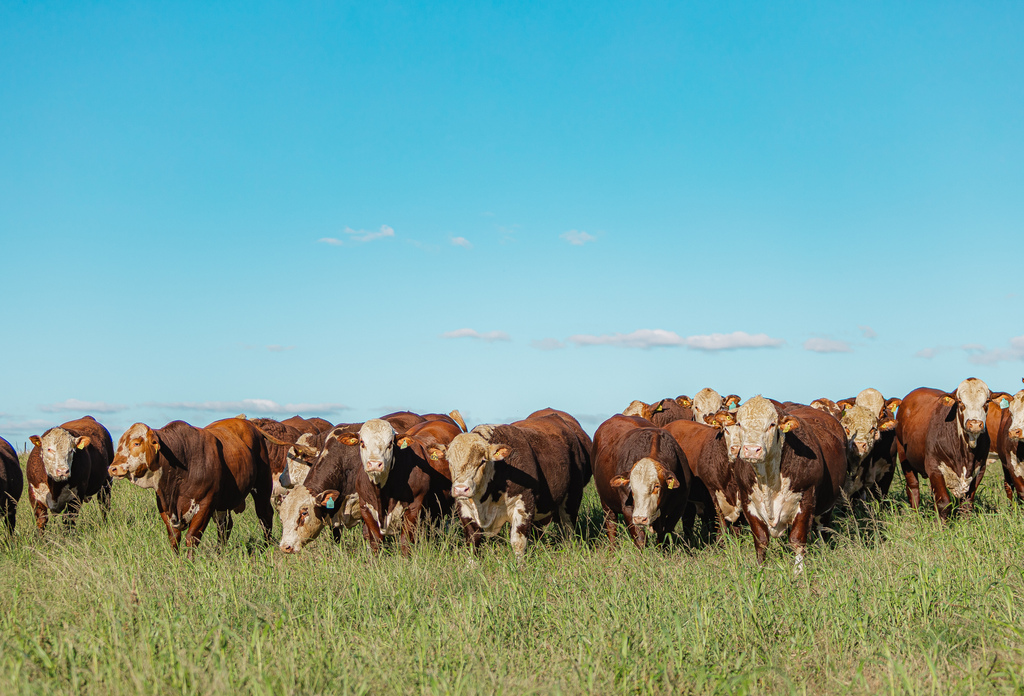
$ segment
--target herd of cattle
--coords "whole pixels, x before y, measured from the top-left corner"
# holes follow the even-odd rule
[[[870,388],[847,400],[819,399],[808,405],[754,397],[746,401],[703,388],[696,396],[634,403],[599,426],[592,440],[572,415],[548,407],[512,424],[467,426],[458,412],[420,415],[404,411],[359,423],[334,425],[322,419],[227,418],[200,428],[178,420],[157,429],[136,422],[121,437],[115,450],[108,430],[89,415],[34,435],[26,467],[29,500],[41,531],[51,514],[63,513],[71,525],[84,501],[97,497],[104,518],[110,505],[112,480],[120,477],[153,491],[173,549],[177,550],[182,532],[190,555],[212,517],[222,542],[229,538],[233,513],[242,513],[249,495],[268,543],[275,509],[282,520],[281,551],[294,554],[329,527],[338,539],[342,530],[361,523],[365,539],[376,552],[387,534],[399,535],[401,552],[408,554],[422,514],[434,521],[454,512],[473,548],[509,525],[511,546],[521,557],[532,530],[554,520],[574,531],[585,487],[592,477],[602,504],[608,538],[613,544],[620,514],[635,544],[642,548],[650,531],[663,543],[681,520],[688,536],[698,515],[708,529],[735,533],[745,523],[753,534],[758,561],[763,563],[768,540],[787,534],[800,572],[811,526],[827,521],[838,501],[886,495],[899,462],[913,509],[920,504],[919,476],[927,476],[941,520],[949,516],[954,496],[969,511],[991,452],[1002,460],[1007,496],[1024,503],[1024,393],[992,392],[983,381],[970,377],[951,392],[919,387],[900,400]],[[0,511],[11,533],[24,482],[16,450],[0,438]]]

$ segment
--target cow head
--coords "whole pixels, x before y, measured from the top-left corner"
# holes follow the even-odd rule
[[[969,378],[961,382],[954,394],[945,396],[942,401],[948,406],[954,406],[956,410],[955,416],[957,423],[958,430],[965,439],[971,448],[976,447],[979,436],[985,431],[986,411],[991,392],[983,380],[975,378]]]
[[[440,445],[435,446],[440,455],[446,457],[450,468],[452,484],[451,493],[452,497],[458,499],[476,498],[483,494],[493,474],[494,462],[504,460],[510,453],[509,447],[501,444],[492,444],[476,432],[458,434],[446,448]]]
[[[778,472],[785,433],[799,427],[799,421],[790,416],[780,416],[774,404],[760,396],[755,396],[736,411],[736,426],[738,430],[735,435],[739,441],[739,459],[744,462],[753,466],[761,477],[773,478]]]
[[[844,411],[841,419],[841,423],[846,433],[848,440],[848,461],[852,464],[859,464],[871,451],[883,431],[892,429],[895,425],[894,421],[888,420],[880,423],[877,415],[868,407],[856,405]]]
[[[706,415],[715,413],[723,408],[723,399],[718,392],[710,388],[702,388],[695,396],[692,401],[692,408],[695,421],[703,423]]]
[[[720,411],[714,414],[709,414],[704,417],[704,422],[712,426],[722,430],[728,455],[729,461],[734,463],[739,454],[740,446],[739,431],[736,420],[735,411]]]
[[[611,481],[613,488],[628,489],[633,501],[632,522],[637,525],[650,526],[660,517],[660,506],[666,491],[679,488],[680,484],[679,480],[659,462],[651,458],[643,458],[636,462],[631,469],[628,476],[616,476]]]
[[[319,535],[329,521],[330,511],[309,492],[304,485],[299,484],[295,486],[283,500],[279,509],[282,526],[282,534],[279,546],[280,550],[286,553],[296,553]]]
[[[158,454],[160,450],[160,442],[155,432],[143,423],[135,423],[121,436],[112,462],[108,469],[109,474],[115,478],[127,478],[135,484],[143,488],[156,488],[159,481],[161,472],[158,462]]]
[[[70,477],[73,460],[76,452],[88,446],[92,440],[87,436],[75,436],[61,427],[54,427],[44,433],[42,437],[34,435],[30,437],[30,441],[39,448],[47,476],[55,481],[65,481]]]
[[[320,454],[320,450],[315,447],[316,435],[308,433],[303,433],[295,444],[288,448],[284,468],[278,479],[280,486],[285,489],[291,489],[303,482],[307,473]]]
[[[1024,390],[1021,390],[1011,399],[1008,408],[1011,416],[1011,420],[1008,433],[1010,441],[1015,445],[1019,444],[1024,438]]]
[[[872,388],[867,388],[859,392],[855,400],[855,405],[863,407],[875,415],[876,418],[880,416],[886,405],[886,400],[879,390]]]
[[[836,418],[840,418],[842,413],[843,407],[828,398],[819,398],[810,403],[811,407],[829,414]]]
[[[357,441],[360,447],[360,455],[364,470],[371,482],[380,488],[386,484],[394,459],[394,449],[396,433],[392,425],[387,421],[380,419],[372,419],[365,422],[360,429],[357,437],[350,435],[339,438],[344,444],[353,444]]]

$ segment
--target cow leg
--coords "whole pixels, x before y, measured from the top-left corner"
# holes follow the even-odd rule
[[[270,495],[272,490],[272,486],[269,477],[254,488],[251,493],[257,518],[263,533],[264,542],[267,544],[272,544],[272,535],[274,508],[272,504]]]
[[[102,521],[103,519],[104,524],[107,520],[111,505],[112,481],[109,481],[101,487],[97,498],[101,513]]]
[[[748,518],[755,545],[758,565],[763,566],[765,562],[766,550],[770,539],[768,529],[766,524],[753,514],[749,514]]]
[[[65,529],[72,531],[75,529],[80,512],[82,501],[75,496],[69,502],[64,510],[63,519]]]
[[[891,463],[890,464],[886,471],[879,480],[877,494],[879,499],[883,498],[887,496],[893,480],[895,471],[895,465]]]
[[[194,549],[199,543],[213,513],[212,504],[212,499],[208,499],[199,504],[199,509],[192,518],[185,536],[185,544],[187,551],[187,557],[190,561],[193,557]]]
[[[228,542],[233,525],[233,518],[230,511],[225,510],[221,511],[216,511],[212,513],[212,517],[216,525],[218,533],[218,545],[224,545]]]
[[[166,526],[171,547],[174,552],[178,552],[181,533],[177,528],[172,525],[169,514],[165,511],[161,510],[160,515]]]
[[[1003,461],[1004,487],[1007,496],[1010,501],[1014,501],[1015,497],[1018,503],[1024,502],[1024,478],[1016,476],[1008,463]]]
[[[16,520],[16,505],[12,502],[8,502],[5,520],[6,527],[9,535],[13,535],[15,530]]]
[[[697,511],[695,504],[688,501],[684,507],[684,511],[682,515],[684,537],[688,543],[692,543]]]
[[[795,554],[794,574],[799,574],[803,572],[807,540],[814,515],[814,488],[805,493],[805,497],[801,502],[800,509],[790,528],[789,537],[789,543]]]
[[[411,544],[415,543],[415,530],[423,501],[423,497],[418,497],[403,512],[403,527],[400,542],[401,551],[403,556],[408,557],[411,555]]]
[[[939,515],[941,521],[945,522],[949,516],[951,508],[951,499],[943,477],[940,473],[929,474],[929,480],[932,489],[934,501],[934,505]]]
[[[527,544],[528,536],[532,528],[532,516],[525,512],[517,509],[512,512],[510,523],[510,542],[514,550],[517,557],[522,560],[524,556]]]
[[[918,510],[920,506],[920,486],[917,474],[904,460],[901,460],[901,467],[905,477],[908,497],[912,509]]]
[[[602,503],[604,515],[603,523],[609,540],[610,548],[615,549],[618,515],[614,512],[606,505]]]
[[[377,553],[380,551],[383,538],[378,522],[374,518],[368,505],[361,504],[360,507],[361,516],[363,521],[363,531],[364,537],[369,543],[373,552]]]
[[[465,537],[467,542],[471,547],[474,552],[479,548],[483,537],[483,531],[470,519],[460,515],[459,518],[462,525]]]
[[[41,504],[37,502],[33,508],[35,515],[37,527],[40,533],[44,532],[47,525],[48,519],[48,509],[45,504]]]

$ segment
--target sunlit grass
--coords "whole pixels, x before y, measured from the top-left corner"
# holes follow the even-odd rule
[[[506,541],[490,541],[474,560],[453,524],[426,537],[405,560],[394,550],[373,559],[357,529],[348,531],[337,546],[325,534],[300,555],[286,556],[261,545],[251,508],[237,518],[232,541],[218,549],[212,528],[193,562],[172,554],[151,493],[117,482],[110,519],[103,524],[94,501],[85,507],[78,529],[68,534],[58,522],[39,537],[24,495],[15,539],[0,546],[0,693],[96,694],[333,693],[927,693],[1020,693],[1024,688],[1024,516],[1007,503],[997,465],[989,470],[975,516],[940,527],[933,512],[913,513],[906,506],[900,483],[889,500],[838,520],[832,540],[812,544],[804,575],[794,578],[790,549],[773,540],[765,568],[757,569],[749,533],[714,547],[637,550],[628,542],[611,551],[599,532],[600,510],[592,487],[587,493],[582,537],[566,540],[553,531],[532,545],[525,562],[518,565]]]

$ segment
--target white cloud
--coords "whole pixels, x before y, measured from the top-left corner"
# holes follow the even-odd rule
[[[143,406],[170,409],[177,409],[199,411],[269,415],[281,415],[299,413],[334,413],[349,409],[345,405],[334,403],[322,403],[316,404],[306,403],[282,404],[266,399],[243,399],[234,401],[174,402],[142,404]]]
[[[913,356],[927,359],[933,359],[940,349],[932,348],[926,348],[918,351]]]
[[[545,351],[560,349],[565,347],[564,343],[553,338],[543,338],[545,339],[531,341],[531,346],[537,349]]]
[[[858,325],[858,327],[861,331],[864,338],[871,339],[876,338],[878,334],[872,327],[865,325]]]
[[[275,344],[266,346],[267,350],[271,352],[284,352],[294,350],[296,346],[284,346]]]
[[[395,237],[394,229],[387,225],[382,225],[379,231],[355,230],[347,227],[343,230],[344,234],[349,235],[346,241],[367,242],[382,238]],[[340,246],[345,244],[346,238],[327,237],[316,240],[320,243],[324,243],[329,245]]]
[[[571,230],[570,231],[563,233],[560,237],[572,245],[581,246],[597,239],[593,236],[583,231]]]
[[[122,411],[126,409],[124,405],[110,404],[103,402],[88,402],[72,398],[58,403],[38,407],[41,412],[52,413],[73,411],[87,413],[87,412],[104,413],[114,413]]]
[[[503,341],[511,341],[510,336],[505,332],[501,331],[481,332],[468,328],[464,328],[453,331],[447,332],[441,335],[442,338],[472,338],[481,340],[486,342]]]
[[[469,249],[473,247],[472,243],[465,238],[460,236],[451,238],[451,243],[454,245]]]
[[[962,347],[970,354],[968,359],[972,364],[985,365],[993,365],[1005,361],[1024,361],[1024,335],[1009,339],[1009,348],[998,348],[989,350],[980,345],[970,344]]]
[[[823,353],[853,352],[850,345],[844,341],[816,337],[811,338],[804,342],[803,349],[814,352]]]
[[[728,334],[712,334],[683,337],[674,332],[660,329],[642,329],[626,334],[621,333],[598,335],[579,334],[568,337],[568,341],[578,346],[587,346],[606,345],[633,348],[671,347],[675,346],[710,351],[750,348],[775,347],[785,343],[782,339],[772,338],[763,333],[754,335],[739,331]]]

